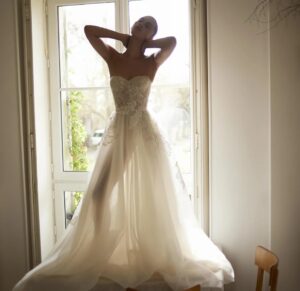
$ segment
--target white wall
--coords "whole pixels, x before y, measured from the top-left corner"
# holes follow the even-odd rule
[[[2,0],[0,12],[0,34],[1,38],[0,53],[0,62],[1,66],[0,71],[0,146],[0,195],[1,199],[0,208],[0,291],[6,291],[11,290],[12,286],[23,274],[28,267],[28,263],[26,255],[26,242],[24,214],[24,201],[25,191],[23,186],[21,141],[19,111],[20,104],[18,90],[18,78],[16,50],[17,46],[15,28],[14,1],[8,0]]]
[[[259,244],[269,247],[270,243],[270,140],[270,111],[269,88],[268,59],[268,34],[257,34],[258,30],[257,24],[244,21],[249,16],[257,1],[222,1],[214,0],[208,2],[208,17],[210,90],[211,154],[211,236],[213,240],[222,246],[224,252],[232,263],[235,270],[236,278],[235,284],[228,285],[226,290],[241,290],[246,291],[255,290],[255,283],[256,269],[254,265],[254,258],[255,246]]]
[[[285,20],[270,31],[271,81],[271,124],[272,166],[272,239],[271,243],[272,247],[279,257],[279,290],[295,291],[300,289],[299,285],[300,269],[299,271],[300,251],[300,232],[299,221],[300,199],[300,83],[300,15],[298,14],[296,18],[292,16]]]
[[[254,251],[256,245],[261,244],[272,249],[279,257],[279,291],[298,291],[299,287],[300,233],[297,219],[300,206],[300,69],[300,16],[291,17],[265,33],[257,34],[265,29],[262,24],[244,22],[257,4],[257,0],[229,1],[211,0],[209,4],[209,52],[211,123],[211,232],[212,238],[223,246],[224,251],[232,262],[236,272],[236,283],[228,286],[225,290],[255,290],[256,272],[254,265]]]

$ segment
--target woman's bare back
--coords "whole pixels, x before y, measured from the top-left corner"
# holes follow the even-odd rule
[[[148,76],[153,81],[155,74],[157,70],[157,65],[154,58],[154,54],[148,56],[144,56],[137,58],[130,58],[124,54],[120,53],[115,50],[113,50],[112,56],[107,62],[109,70],[111,76],[120,76],[126,79],[130,79],[136,76],[143,75]]]

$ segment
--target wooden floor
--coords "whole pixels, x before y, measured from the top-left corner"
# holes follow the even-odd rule
[[[182,291],[201,291],[201,287],[198,285],[196,286],[195,286],[191,288],[184,290]],[[128,288],[125,290],[130,291],[138,291],[136,289]]]
[[[183,291],[201,291],[201,287],[198,285],[195,286],[188,289],[182,290]],[[152,276],[152,278],[161,279],[163,280],[163,277],[159,274],[161,273],[155,272]],[[135,289],[131,288],[127,288],[126,291],[138,291]]]

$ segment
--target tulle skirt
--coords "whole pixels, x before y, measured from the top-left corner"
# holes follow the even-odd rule
[[[179,169],[170,147],[161,130],[150,111],[142,110],[130,115],[115,111],[111,115],[101,141],[95,165],[89,176],[88,186],[64,234],[43,262],[30,271],[18,282],[12,291],[86,291],[92,289],[100,277],[112,280],[125,288],[129,287],[139,289],[139,285],[158,273],[171,289],[177,291],[186,289],[198,284],[202,287],[220,287],[234,280],[234,274],[231,264],[215,244],[206,236],[196,218]]]

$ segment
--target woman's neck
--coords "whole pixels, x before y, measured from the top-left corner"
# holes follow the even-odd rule
[[[142,50],[142,48],[144,40],[142,39],[137,38],[133,36],[131,36],[130,39],[126,52],[123,54],[128,56],[131,58],[139,58],[144,56],[144,50]]]

